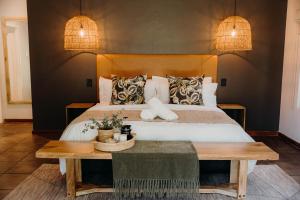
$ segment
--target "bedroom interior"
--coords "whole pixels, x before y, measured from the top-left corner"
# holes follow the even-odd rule
[[[300,50],[300,2],[295,0],[88,0],[0,0],[0,69],[1,75],[0,88],[0,199],[184,199],[300,199]]]

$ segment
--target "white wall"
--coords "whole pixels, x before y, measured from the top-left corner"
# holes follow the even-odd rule
[[[300,0],[288,0],[288,8],[286,28],[286,33],[284,59],[283,73],[282,88],[281,107],[280,120],[280,126],[279,131],[295,141],[300,142],[300,85],[300,37]]]
[[[2,34],[1,34],[0,35],[0,91],[1,95],[0,102],[0,123],[5,119],[32,119],[32,108],[31,104],[21,104],[19,105],[7,104],[6,89],[5,85],[4,62],[2,38]],[[0,18],[3,17],[26,17],[27,15],[27,11],[26,0],[0,0]],[[0,32],[2,33],[1,30],[1,26],[0,28]]]

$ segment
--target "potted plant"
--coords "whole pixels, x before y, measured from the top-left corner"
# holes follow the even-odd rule
[[[98,139],[100,142],[104,142],[108,139],[113,137],[113,132],[114,134],[113,129],[114,127],[113,126],[112,119],[111,121],[108,117],[104,117],[100,124],[99,128],[98,129]]]
[[[118,117],[118,114],[113,114],[111,119],[107,116],[106,116],[99,122],[95,119],[93,118],[89,120],[92,122],[84,124],[86,125],[82,132],[85,133],[90,129],[97,129],[98,131],[98,139],[100,142],[104,142],[108,139],[113,137],[114,131],[118,130],[122,127],[123,123],[123,119]]]

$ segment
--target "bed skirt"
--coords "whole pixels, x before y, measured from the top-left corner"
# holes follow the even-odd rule
[[[112,187],[113,183],[112,160],[82,160],[82,179],[83,183],[97,185],[105,187]],[[200,185],[213,185],[224,184],[229,183],[230,173],[230,161],[206,161],[200,160],[200,175],[199,179],[200,181]]]

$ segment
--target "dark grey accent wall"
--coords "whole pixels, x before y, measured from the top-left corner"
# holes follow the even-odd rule
[[[98,53],[194,54],[220,54],[214,49],[216,29],[221,20],[233,13],[233,0],[83,0],[83,12],[92,18],[97,22],[101,37],[101,49]],[[69,18],[79,14],[79,1],[73,0],[27,0],[28,4],[29,28],[31,67],[34,127],[35,131],[63,129],[65,124],[65,113],[64,106],[72,102],[96,102],[96,57],[92,54],[63,50],[63,43],[64,25]],[[236,102],[247,106],[247,128],[253,130],[278,130],[281,87],[286,10],[286,0],[238,0],[238,15],[247,18],[252,25],[253,43],[253,51],[234,54],[225,54],[219,56],[218,72],[219,78],[228,78],[228,87],[220,87],[218,91],[218,102]],[[85,87],[85,78],[92,78],[94,87],[90,88]]]

